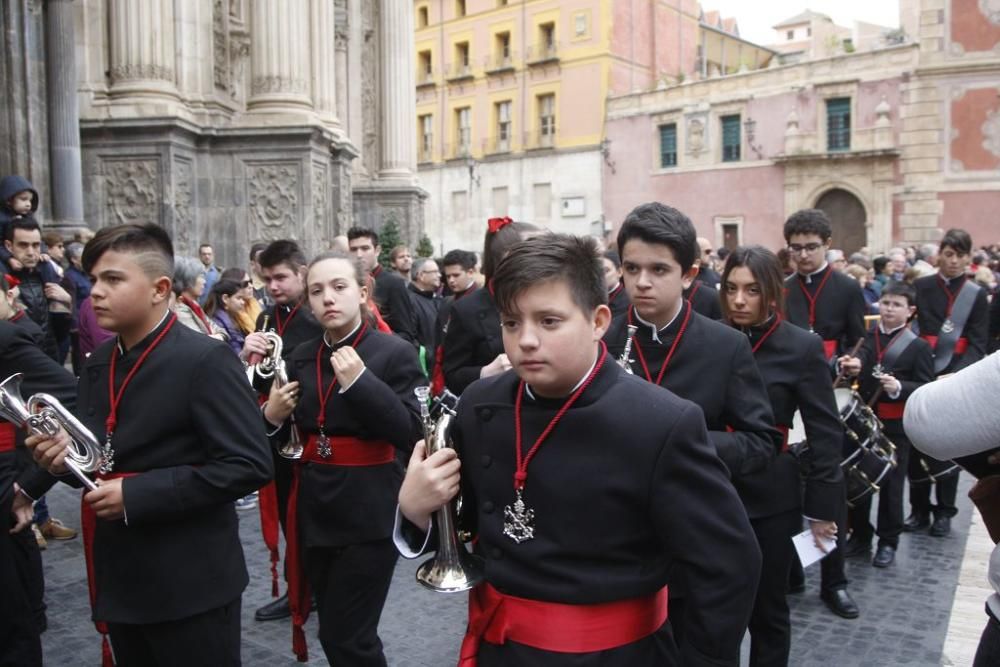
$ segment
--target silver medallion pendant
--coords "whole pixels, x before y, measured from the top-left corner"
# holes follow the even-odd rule
[[[325,434],[321,434],[318,441],[318,453],[321,458],[328,459],[332,456],[332,449],[329,440]]]
[[[534,538],[534,510],[526,507],[522,497],[522,490],[517,488],[515,501],[513,505],[506,505],[504,512],[505,517],[504,528],[504,534],[518,544]]]
[[[114,450],[111,445],[111,437],[109,433],[101,451],[101,462],[99,468],[99,472],[103,474],[108,474],[112,472],[114,467]]]
[[[881,377],[884,373],[884,367],[879,363],[874,366],[872,370],[872,376],[877,379]]]
[[[950,319],[946,319],[941,327],[941,332],[947,334],[952,333],[955,329],[954,323]]]

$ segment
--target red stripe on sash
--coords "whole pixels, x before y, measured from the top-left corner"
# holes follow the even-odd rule
[[[889,419],[898,420],[903,418],[905,403],[905,402],[879,402],[877,405],[877,414],[880,419]]]
[[[960,355],[965,354],[968,348],[968,341],[966,337],[961,337],[957,339],[954,349],[952,353]],[[933,349],[935,349],[938,341],[938,336],[928,334],[920,336],[929,343]]]
[[[823,340],[823,346],[824,350],[827,360],[829,360],[836,354],[838,343],[838,341],[834,340]]]
[[[16,427],[10,422],[2,421],[4,422],[0,422],[0,453],[5,452],[14,451],[16,444]]]

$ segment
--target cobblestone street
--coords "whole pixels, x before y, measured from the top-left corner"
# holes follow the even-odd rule
[[[863,611],[859,620],[844,620],[832,615],[818,598],[818,565],[807,569],[807,593],[790,596],[793,617],[792,666],[837,665],[841,667],[953,664],[941,656],[970,521],[971,506],[965,494],[971,482],[965,475],[958,495],[960,511],[950,536],[941,540],[924,534],[903,536],[895,564],[885,571],[872,568],[868,560],[848,560],[849,589]],[[400,560],[379,630],[390,665],[440,667],[454,664],[465,623],[465,596],[437,595],[422,588],[413,581],[417,562]],[[52,543],[43,554],[46,575],[49,629],[44,636],[45,664],[55,666],[100,665],[100,643],[89,617],[81,539]],[[262,623],[253,621],[253,610],[270,600],[269,561],[259,533],[259,514],[255,511],[240,512],[242,536],[252,580],[243,598],[243,662],[250,666],[295,665],[289,621]],[[69,525],[79,526],[77,492],[61,485],[48,494],[51,512]],[[315,634],[315,615],[306,630],[310,638],[310,664],[327,665]]]

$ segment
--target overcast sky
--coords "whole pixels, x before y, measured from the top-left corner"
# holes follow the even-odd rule
[[[839,25],[850,27],[858,20],[890,27],[899,27],[898,4],[897,0],[769,0],[765,2],[745,0],[700,0],[704,11],[719,10],[724,17],[736,17],[742,38],[762,44],[774,43],[772,26],[807,9],[828,15]]]

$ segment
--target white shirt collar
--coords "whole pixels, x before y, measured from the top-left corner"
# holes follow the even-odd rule
[[[878,326],[881,333],[885,335],[889,335],[896,332],[905,327],[908,324],[905,322],[901,325],[892,329],[893,330],[887,331],[881,321],[880,321]]]
[[[359,321],[359,323],[346,335],[332,344],[328,340],[328,332],[324,332],[323,336],[323,340],[327,347],[334,347],[345,341],[352,336],[362,327],[363,321]]]
[[[806,284],[811,284],[813,278],[827,269],[829,263],[824,262],[822,266],[817,270],[811,273],[804,275],[803,277]]]
[[[571,390],[570,389],[569,395],[571,395],[581,387],[594,369],[600,356],[599,352],[591,366],[587,371]],[[529,384],[525,384],[525,390],[531,400],[537,400]]]
[[[171,313],[171,310],[168,308],[161,319],[140,341],[145,339],[154,331],[160,327]],[[117,345],[120,352],[123,356],[126,352],[122,343],[120,334],[117,338]]]
[[[683,311],[684,299],[682,295],[679,300],[679,305],[673,318],[668,323],[658,330],[654,324],[643,319],[635,308],[635,317],[640,323],[650,328],[652,341],[663,344],[659,336],[659,333],[664,331],[672,325]]]

